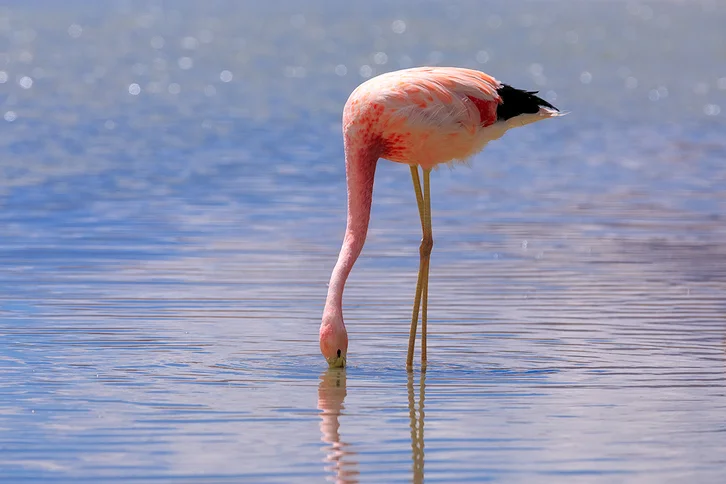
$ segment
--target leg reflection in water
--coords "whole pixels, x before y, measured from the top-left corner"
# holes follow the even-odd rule
[[[351,484],[359,482],[358,463],[355,459],[356,453],[351,451],[349,444],[341,441],[339,419],[345,410],[344,401],[347,392],[346,387],[346,368],[329,368],[321,374],[318,390],[318,405],[321,421],[320,426],[321,440],[327,444],[323,449],[326,454],[326,472],[334,476],[334,482],[342,484]],[[408,372],[407,388],[408,392],[408,406],[410,421],[411,453],[413,465],[412,470],[412,483],[419,484],[424,482],[424,432],[425,372],[420,374],[418,409],[416,405],[416,398],[414,386],[414,372]]]
[[[358,483],[358,477],[357,462],[351,459],[356,454],[348,450],[349,444],[340,441],[340,426],[339,419],[344,409],[344,400],[346,396],[346,368],[330,368],[321,374],[318,390],[318,407],[321,419],[320,427],[322,441],[328,444],[324,449],[326,453],[326,471],[334,474],[336,483],[347,484]]]
[[[418,413],[416,410],[414,384],[414,376],[413,372],[408,372],[408,380],[407,384],[408,390],[408,401],[410,422],[411,438],[411,451],[413,464],[412,471],[412,482],[416,484],[423,483],[424,479],[424,419],[425,415],[424,411],[425,389],[425,372],[420,373],[419,392],[419,402]]]

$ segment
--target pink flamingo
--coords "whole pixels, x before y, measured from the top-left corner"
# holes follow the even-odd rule
[[[499,138],[509,129],[544,119],[561,115],[556,108],[532,92],[515,89],[480,71],[451,67],[421,67],[387,73],[370,79],[354,90],[344,107],[343,124],[347,184],[347,225],[342,246],[330,280],[319,336],[321,352],[331,367],[342,367],[346,364],[348,341],[342,310],[342,298],[345,282],[364,245],[369,224],[375,169],[379,158],[409,164],[423,232],[420,248],[420,262],[411,322],[406,367],[412,368],[419,313],[421,309],[421,367],[425,370],[427,358],[427,311],[429,264],[433,244],[429,179],[431,170],[438,164],[467,159],[482,150],[488,142]],[[423,171],[423,190],[420,179],[418,166]]]

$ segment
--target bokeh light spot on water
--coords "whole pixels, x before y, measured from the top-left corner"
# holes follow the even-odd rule
[[[23,51],[18,54],[18,59],[20,62],[25,64],[29,64],[33,62],[34,57],[32,52],[25,50],[27,51]]]
[[[708,104],[704,106],[704,113],[709,116],[716,116],[720,114],[721,110],[720,106],[716,104]]]
[[[193,50],[197,48],[199,44],[199,42],[195,37],[191,36],[187,36],[182,39],[181,44],[182,48],[186,49],[187,50]]]
[[[75,24],[71,24],[68,28],[68,33],[70,37],[75,38],[79,38],[82,34],[83,30],[81,26],[77,24],[73,23]]]
[[[135,96],[141,93],[141,89],[140,85],[136,83],[133,83],[129,85],[128,90],[129,94]]]
[[[502,24],[502,18],[498,15],[491,15],[487,17],[486,21],[486,25],[491,29],[498,29]]]
[[[177,62],[179,67],[183,70],[187,70],[192,68],[193,66],[193,62],[192,58],[184,56],[184,57],[179,58]]]
[[[233,75],[231,71],[227,70],[222,70],[219,76],[221,81],[227,83],[232,81],[233,79]]]
[[[405,21],[399,19],[394,21],[391,26],[392,31],[397,34],[403,34],[406,30],[406,25]]]
[[[153,37],[152,37],[150,41],[150,45],[155,49],[159,50],[163,48],[165,44],[165,39],[161,36],[157,35]]]
[[[19,86],[24,89],[29,89],[32,87],[33,83],[33,79],[27,76],[22,76],[18,81]]]
[[[701,95],[705,95],[709,93],[710,87],[708,83],[706,82],[701,81],[694,84],[693,91],[696,94]]]
[[[479,50],[476,55],[476,59],[478,63],[482,64],[486,64],[489,60],[489,55],[487,51],[483,50]]]
[[[201,43],[203,43],[208,44],[212,42],[214,38],[214,35],[212,31],[208,29],[203,29],[199,31],[198,37]]]

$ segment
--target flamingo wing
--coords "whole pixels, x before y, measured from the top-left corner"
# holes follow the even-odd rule
[[[478,71],[460,68],[422,67],[384,74],[364,83],[352,96],[382,107],[385,114],[389,115],[391,124],[402,122],[413,128],[457,131],[464,128],[468,131],[472,131],[481,126],[487,126],[496,122],[496,108],[502,100],[496,90],[501,84],[490,76]]]
[[[501,137],[509,128],[522,125],[556,115],[550,104],[530,92],[516,90],[479,71],[450,67],[422,67],[386,73],[373,78],[360,85],[351,95],[344,110],[343,128],[347,138],[364,137],[370,145],[375,144],[380,147],[381,157],[397,162],[418,164],[425,167],[456,160],[465,160],[481,150],[488,142]]]

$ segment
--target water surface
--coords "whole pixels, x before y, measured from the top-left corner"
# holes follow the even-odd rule
[[[722,482],[726,476],[726,196],[726,57],[726,8],[715,2],[382,2],[231,2],[34,2],[7,1],[0,9],[0,260],[0,480],[7,482],[422,482]],[[478,67],[515,86],[534,89],[571,115],[511,132],[462,167],[439,169],[432,178],[434,249],[430,287],[429,370],[409,375],[404,370],[409,314],[414,292],[420,228],[407,168],[386,162],[379,163],[369,241],[349,280],[344,304],[351,343],[348,370],[327,371],[318,350],[317,331],[327,284],[345,226],[345,184],[339,116],[348,93],[368,76],[424,63]]]

